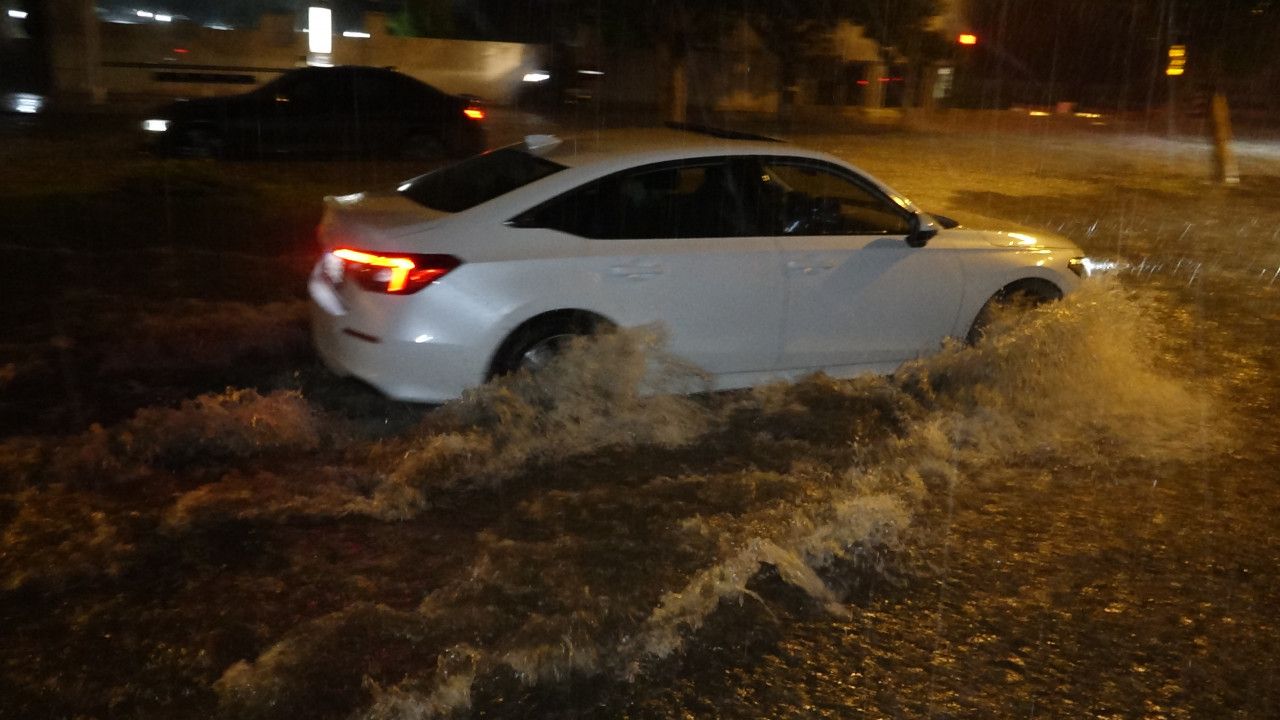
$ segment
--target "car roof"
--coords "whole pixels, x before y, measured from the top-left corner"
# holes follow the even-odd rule
[[[592,131],[565,138],[549,150],[536,153],[554,162],[573,168],[607,166],[622,169],[661,161],[737,155],[781,155],[826,158],[825,154],[785,143],[764,139],[741,139],[713,136],[707,133],[663,128],[625,128]]]

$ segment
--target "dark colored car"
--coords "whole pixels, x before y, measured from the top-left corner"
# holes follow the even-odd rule
[[[443,155],[470,155],[485,148],[484,111],[472,97],[450,95],[415,79],[388,69],[354,66],[304,68],[291,71],[250,92],[238,95],[177,101],[163,107],[143,123],[151,148],[163,154],[218,157],[253,157],[279,155],[316,155],[425,157]]]

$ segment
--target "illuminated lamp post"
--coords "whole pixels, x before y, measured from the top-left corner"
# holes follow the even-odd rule
[[[333,65],[331,55],[333,46],[332,37],[333,31],[332,12],[330,8],[322,6],[309,6],[308,11],[307,31],[308,35],[308,65],[325,66]]]

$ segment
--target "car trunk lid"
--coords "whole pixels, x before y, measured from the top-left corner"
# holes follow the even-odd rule
[[[340,247],[356,247],[367,250],[396,250],[395,239],[431,228],[453,214],[422,206],[395,192],[363,192],[350,195],[324,197],[325,211],[319,228],[318,239],[323,249],[327,251]]]

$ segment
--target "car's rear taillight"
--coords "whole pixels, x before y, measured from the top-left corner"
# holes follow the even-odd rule
[[[486,112],[480,107],[473,105],[469,105],[463,109],[463,114],[468,118],[474,121],[484,120],[486,116]]]
[[[367,290],[391,294],[411,294],[417,292],[462,264],[461,260],[451,255],[441,254],[376,254],[348,248],[332,250],[331,255],[341,262],[341,279],[349,279]]]

